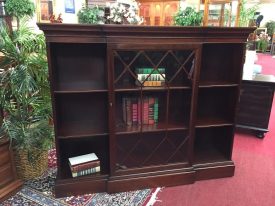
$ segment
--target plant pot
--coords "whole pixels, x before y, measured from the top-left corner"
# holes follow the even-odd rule
[[[15,150],[14,154],[14,158],[17,171],[18,177],[24,180],[27,180],[36,178],[41,176],[48,168],[48,151],[41,150],[36,148],[33,149],[33,150],[29,152],[25,150],[17,149]]]

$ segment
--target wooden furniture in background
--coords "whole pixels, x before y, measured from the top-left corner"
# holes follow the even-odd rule
[[[268,128],[270,116],[270,114],[272,107],[273,98],[275,86],[275,77],[272,75],[256,75],[255,80],[243,80],[242,82],[240,100],[238,108],[237,117],[237,127],[240,128],[249,129],[256,132],[257,137],[264,138],[266,132],[268,132]]]
[[[3,201],[16,192],[21,188],[22,184],[23,183],[19,180],[17,178],[15,167],[13,161],[13,155],[11,150],[9,141],[5,138],[0,138],[0,202]]]
[[[36,6],[37,22],[50,22],[50,18],[52,15],[56,15],[55,17],[57,18],[57,14],[55,14],[55,8],[56,4],[55,0],[36,0]]]
[[[174,23],[173,16],[179,9],[179,0],[175,1],[167,0],[139,0],[140,6],[139,15],[143,17],[144,17],[144,25],[145,25],[166,26],[175,24]]]
[[[201,0],[204,5],[204,9],[203,26],[232,26],[231,19],[233,18],[232,15],[232,0]],[[237,7],[235,22],[235,25],[238,20],[239,18],[239,7]]]
[[[58,171],[55,188],[56,197],[95,192],[116,192],[163,186],[169,186],[193,183],[198,180],[233,176],[235,167],[231,158],[233,142],[235,113],[240,86],[245,44],[248,34],[252,32],[253,28],[178,27],[157,27],[143,26],[109,25],[38,24],[39,28],[44,31],[46,37],[50,74],[53,105]],[[140,98],[143,103],[147,96],[159,97],[159,114],[158,123],[153,125],[141,125],[127,126],[123,119],[123,98],[128,97]],[[72,178],[68,161],[69,157],[81,155],[94,152],[99,158],[101,165],[101,172],[96,174]],[[135,68],[165,68],[165,86],[159,87],[145,87],[136,85],[137,76]]]

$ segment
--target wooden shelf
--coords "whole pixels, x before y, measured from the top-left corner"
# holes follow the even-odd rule
[[[187,86],[176,86],[178,87],[173,86],[171,87],[138,87],[126,88],[116,89],[113,91],[118,92],[122,92],[139,91],[159,91],[176,90],[191,90],[191,87]]]
[[[249,33],[253,32],[254,28],[198,27],[180,27],[176,26],[164,27],[113,25],[38,24],[39,28],[44,31],[46,37],[51,87],[57,151],[58,173],[55,185],[55,197],[101,192],[119,192],[154,187],[171,186],[192,183],[196,180],[234,176],[234,164],[231,160],[234,132],[234,122],[239,90],[245,45]],[[100,161],[102,172],[72,179],[68,158],[95,152]],[[153,73],[152,68],[165,74],[165,85],[160,87],[144,87],[136,85],[137,79],[157,79],[138,75],[138,73]],[[138,122],[155,123],[150,125],[137,125]]]
[[[157,124],[151,125],[147,125],[127,126],[123,125],[116,127],[116,134],[130,134],[143,132],[144,133],[152,132],[171,131],[183,130],[187,130],[188,128],[186,125],[178,123],[169,124],[163,123],[159,123]]]
[[[203,164],[207,163],[222,162],[230,160],[221,152],[216,149],[218,148],[212,147],[207,147],[209,148],[199,149],[196,151],[195,152],[196,156],[195,154],[194,164]]]
[[[212,117],[200,117],[199,119],[198,117],[195,127],[198,128],[213,127],[228,126],[232,126],[234,123],[225,119]]]
[[[64,90],[54,91],[54,94],[73,94],[77,93],[75,94],[84,93],[101,93],[108,92],[108,90],[103,89],[100,89],[96,90]]]
[[[80,133],[76,134],[76,133],[72,135],[66,135],[62,136],[62,135],[56,137],[59,139],[75,139],[79,138],[92,137],[102,136],[109,135],[108,133],[101,133],[97,131],[92,131],[94,132],[86,133]]]
[[[58,178],[63,180],[70,179],[74,181],[83,181],[88,178],[89,179],[93,178],[94,179],[105,179],[108,174],[108,172],[107,168],[104,168],[104,165],[101,165],[101,172],[96,173],[92,174],[73,178],[71,172],[68,162],[64,161],[60,170],[58,174]]]
[[[220,81],[212,81],[207,82],[200,82],[199,87],[200,88],[208,88],[223,87],[236,87],[240,84],[230,82],[222,81],[218,82]]]
[[[196,128],[195,133],[196,133],[195,137],[194,150],[194,164],[200,164],[218,162],[229,161],[231,156],[232,142],[232,137],[234,128],[233,124],[229,126],[225,126],[201,128]]]

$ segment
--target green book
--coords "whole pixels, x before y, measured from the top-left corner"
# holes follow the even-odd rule
[[[157,123],[158,121],[159,107],[158,98],[155,98],[154,105],[154,123]]]

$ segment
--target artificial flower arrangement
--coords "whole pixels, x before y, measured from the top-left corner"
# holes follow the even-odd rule
[[[257,50],[259,50],[263,52],[265,52],[267,50],[268,44],[271,38],[272,37],[268,36],[268,34],[264,32],[261,32],[260,34],[256,36],[257,48]]]
[[[112,3],[110,5],[110,14],[107,18],[111,23],[120,24],[139,24],[143,23],[143,18],[138,15],[138,10],[139,6],[137,2],[133,0],[133,1],[130,2],[132,3],[126,4],[118,2]]]

